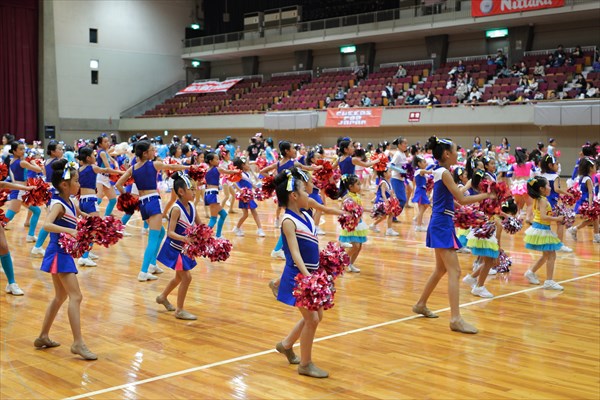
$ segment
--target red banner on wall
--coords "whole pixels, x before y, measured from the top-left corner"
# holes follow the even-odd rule
[[[482,17],[501,14],[505,14],[536,10],[550,8],[560,7],[564,6],[564,0],[472,0],[471,5],[472,17]]]
[[[327,109],[327,116],[325,126],[328,127],[348,128],[355,127],[379,127],[381,122],[382,108],[344,108],[336,109]]]
[[[177,93],[177,95],[183,94],[196,93],[204,93],[225,92],[243,79],[231,79],[220,82],[218,81],[209,81],[194,83]]]

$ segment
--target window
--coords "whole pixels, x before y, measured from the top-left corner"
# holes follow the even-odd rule
[[[90,59],[90,69],[94,70],[98,70],[99,68],[99,60],[92,59],[91,61]]]
[[[99,75],[99,71],[95,70],[92,70],[91,73],[91,84],[93,84],[97,85],[98,83]]]
[[[89,31],[89,42],[92,43],[98,43],[98,29],[94,28],[90,28]]]

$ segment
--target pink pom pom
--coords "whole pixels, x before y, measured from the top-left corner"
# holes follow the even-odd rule
[[[461,206],[456,209],[453,217],[454,225],[462,229],[476,228],[482,226],[488,220],[484,213],[478,210],[472,206]]]
[[[180,164],[180,161],[177,159],[172,157],[168,157],[163,160],[163,163],[170,165],[173,165]],[[168,178],[169,178],[177,171],[170,170],[166,170],[165,173]]]
[[[567,190],[568,194],[559,196],[559,200],[566,205],[571,206],[573,206],[581,197],[581,192],[578,188],[574,187],[572,187]]]
[[[481,239],[488,239],[492,237],[492,236],[495,232],[496,228],[495,223],[491,221],[488,221],[485,223],[480,227],[474,229],[473,232],[474,236]]]
[[[371,213],[371,217],[372,219],[376,219],[382,216],[386,215],[385,207],[383,202],[379,202],[374,204]]]
[[[523,223],[521,219],[514,217],[506,217],[502,222],[502,226],[505,231],[510,234],[515,234],[521,230],[523,226]]]
[[[204,256],[207,245],[213,234],[213,229],[204,224],[197,225],[193,225],[187,228],[184,233],[188,240],[189,241],[183,245],[183,253],[192,258],[196,258]]]
[[[363,213],[363,207],[357,204],[350,199],[344,200],[342,208],[345,213],[339,216],[338,220],[342,228],[349,232],[354,231],[359,223]]]
[[[427,178],[426,185],[426,193],[431,193],[434,187],[434,181],[432,176],[430,174]]]
[[[401,213],[403,209],[398,199],[394,197],[390,197],[385,201],[384,206],[385,211],[387,215],[391,215],[395,217],[396,217],[401,214]]]
[[[211,238],[208,242],[204,252],[203,256],[207,258],[212,262],[225,261],[229,258],[232,249],[232,245],[229,240],[222,238]]]
[[[0,189],[0,207],[4,206],[7,201],[10,194],[10,190],[6,189]]]
[[[325,310],[332,308],[334,305],[334,300],[335,288],[333,282],[333,277],[329,275],[323,270],[319,270],[308,276],[299,274],[295,277],[296,285],[292,293],[296,299],[296,306],[305,308],[312,311],[316,311],[322,308]]]
[[[236,199],[237,199],[242,202],[247,203],[251,202],[254,198],[254,193],[252,188],[241,188],[236,194]]]
[[[498,264],[495,268],[497,272],[501,273],[505,273],[510,271],[510,266],[512,265],[512,261],[510,257],[505,253],[503,249],[499,250]]]
[[[585,202],[581,205],[579,209],[579,213],[586,219],[591,221],[595,221],[599,218],[600,214],[600,200],[594,200],[592,204]]]
[[[322,168],[313,172],[313,179],[317,182],[316,186],[320,188],[325,187],[330,181],[333,176],[334,170],[333,172],[333,167],[330,161],[321,159],[317,159],[314,165],[322,166]]]
[[[262,201],[268,198],[269,197],[265,197],[265,194],[261,188],[254,188],[253,191],[253,195],[255,200],[258,201]]]
[[[555,153],[555,154],[558,159],[561,155],[561,154],[560,150],[556,150]]]
[[[344,249],[336,242],[329,242],[325,249],[321,250],[319,255],[320,257],[319,265],[327,274],[332,276],[335,279],[344,273],[345,269],[350,263],[350,258]]]
[[[553,215],[557,217],[564,216],[563,223],[567,228],[572,227],[575,222],[576,215],[574,211],[570,208],[563,204],[558,203],[553,211]]]

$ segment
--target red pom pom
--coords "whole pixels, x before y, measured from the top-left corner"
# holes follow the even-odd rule
[[[578,188],[574,187],[572,187],[567,190],[568,194],[559,196],[559,200],[565,204],[565,205],[572,206],[581,198],[581,192]]]
[[[312,311],[316,311],[322,308],[326,310],[334,307],[334,300],[335,288],[333,282],[333,277],[329,275],[323,270],[319,270],[308,276],[299,274],[295,277],[296,285],[292,293],[296,299],[296,306],[305,308]]]
[[[188,239],[188,242],[183,247],[183,253],[192,258],[203,257],[205,254],[206,248],[213,234],[213,229],[204,224],[200,224],[198,225],[193,225],[187,228],[184,234]]]
[[[107,247],[111,246],[117,243],[123,236],[124,226],[120,220],[112,216],[107,216],[101,220],[96,229],[95,234],[94,242],[102,246]]]
[[[434,183],[433,176],[429,175],[427,178],[426,185],[426,193],[431,193],[434,187]]]
[[[132,215],[135,211],[139,210],[139,198],[131,193],[122,193],[118,198],[117,205],[117,209],[127,214]]]
[[[168,157],[163,160],[163,163],[171,165],[180,164],[180,161],[177,159],[172,157]],[[169,178],[177,171],[169,170],[165,170],[165,173],[168,178]]]
[[[376,171],[385,171],[387,168],[388,161],[388,157],[383,153],[374,153],[371,157],[372,162],[373,161],[377,161],[377,164],[373,165],[373,169]]]
[[[374,204],[371,213],[371,217],[372,219],[376,219],[382,216],[386,215],[385,207],[383,202],[379,202]]]
[[[5,180],[9,174],[8,167],[5,163],[1,163],[0,166],[0,180]]]
[[[10,190],[6,189],[0,189],[0,207],[4,206],[7,201],[10,194]]]
[[[233,164],[229,164],[228,169],[236,171],[236,173],[234,174],[227,174],[226,176],[226,180],[232,183],[236,183],[240,181],[242,177],[242,171],[234,166]]]
[[[26,192],[23,198],[23,202],[28,205],[36,206],[43,205],[47,204],[52,198],[52,194],[50,191],[50,187],[48,183],[44,181],[44,179],[40,177],[27,179],[27,186],[36,186],[32,191]]]
[[[249,188],[241,188],[236,194],[236,199],[237,199],[242,202],[247,203],[248,203],[254,199],[254,194],[253,189]]]
[[[496,215],[501,213],[501,204],[511,196],[510,190],[505,182],[496,182],[484,179],[480,182],[479,189],[481,193],[493,193],[496,195],[496,199],[484,199],[479,205],[479,209],[488,215]]]
[[[338,198],[339,191],[335,183],[329,183],[323,190],[324,194],[328,197],[334,200]]]
[[[474,236],[481,239],[487,239],[491,238],[494,233],[495,233],[496,227],[495,223],[491,221],[488,221],[485,223],[480,227],[474,229],[473,232]]]
[[[570,208],[563,204],[558,203],[553,211],[553,216],[561,217],[560,216],[564,217],[563,224],[568,228],[572,226],[575,222],[576,215],[574,211]]]
[[[262,199],[266,199],[271,197],[275,191],[276,187],[274,180],[274,176],[270,175],[269,175],[262,177],[262,185],[261,189],[262,193]]]
[[[111,174],[110,173],[109,178],[111,181],[116,183],[121,177],[121,175],[115,174]],[[129,186],[135,183],[133,176],[129,176],[131,177],[125,182],[123,186]],[[124,165],[122,165],[118,168],[122,171],[126,171],[128,168]]]
[[[316,183],[315,184],[318,188],[322,188],[329,184],[331,179],[333,176],[334,172],[332,164],[327,160],[321,159],[317,159],[314,165],[322,166],[322,168],[313,172],[313,177]]]
[[[211,238],[207,243],[203,256],[207,258],[212,262],[225,261],[229,258],[232,249],[232,245],[229,240],[222,238]]]
[[[320,267],[329,275],[336,279],[339,275],[343,275],[346,267],[350,264],[350,260],[349,256],[343,248],[336,242],[329,242],[325,249],[321,250],[319,254],[320,259],[319,263]]]
[[[82,258],[83,254],[91,250],[92,246],[92,240],[80,240],[73,237],[67,234],[61,232],[59,239],[59,245],[65,252],[69,254],[74,258]]]
[[[357,204],[353,201],[349,199],[345,199],[343,203],[343,207],[342,208],[345,213],[339,216],[338,220],[342,228],[349,232],[354,231],[359,223],[363,213],[363,207]]]
[[[204,181],[205,176],[208,169],[206,164],[203,164],[199,165],[193,165],[189,168],[188,172],[188,176],[192,179],[198,184],[202,184]]]
[[[488,220],[484,213],[471,206],[459,206],[455,211],[453,219],[455,226],[464,229],[476,228],[481,226]]]
[[[384,206],[385,212],[387,215],[391,215],[394,217],[396,217],[401,214],[403,208],[402,207],[398,199],[394,197],[390,197],[385,201]]]
[[[514,217],[506,217],[502,222],[502,226],[505,231],[510,234],[515,234],[521,230],[523,226],[523,223],[521,219]]]
[[[505,253],[503,249],[499,250],[498,264],[495,268],[497,272],[502,273],[509,272],[510,270],[510,266],[512,265],[512,261],[510,257]]]
[[[254,200],[258,201],[262,201],[268,198],[269,197],[265,197],[265,194],[261,188],[254,188],[253,190],[253,194]]]
[[[264,168],[267,166],[267,160],[263,157],[258,157],[255,162],[259,170],[263,169]]]
[[[9,221],[10,220],[6,217],[3,209],[0,209],[0,224],[2,227],[6,227],[6,225]]]
[[[591,221],[595,221],[599,218],[600,214],[600,200],[594,200],[592,204],[586,201],[581,205],[579,209],[579,213],[586,219]]]

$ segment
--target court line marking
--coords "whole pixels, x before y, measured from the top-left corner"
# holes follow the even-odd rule
[[[183,375],[241,361],[277,352],[275,349],[271,349],[250,354],[190,368],[161,375],[130,383],[115,386],[71,397],[66,398],[66,400],[73,400],[85,398],[132,387],[177,376]],[[423,315],[416,314],[410,316],[363,327],[319,338],[314,340],[315,343],[339,337],[362,332],[419,318]],[[516,295],[543,289],[541,285],[525,289],[496,296],[492,298],[484,298],[466,303],[460,305],[460,309],[466,307]],[[567,283],[600,275],[600,272],[590,274],[561,281],[557,283]],[[434,313],[439,313],[449,311],[450,307],[435,310]],[[300,343],[296,343],[294,347],[298,347]]]

